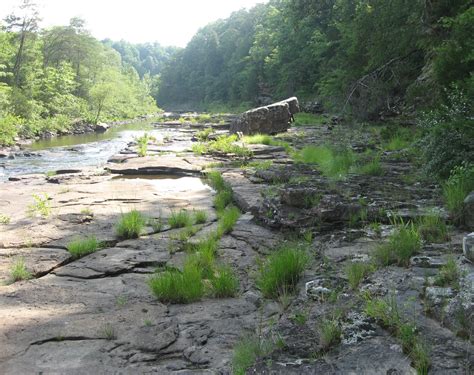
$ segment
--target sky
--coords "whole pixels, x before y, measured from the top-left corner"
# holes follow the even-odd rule
[[[36,0],[42,20],[41,26],[46,27],[56,25],[67,25],[72,17],[78,16],[86,20],[86,27],[95,38],[102,39],[109,38],[113,40],[123,39],[133,43],[153,42],[157,41],[164,46],[175,46],[184,47],[191,39],[198,29],[215,20],[228,17],[232,12],[244,8],[250,8],[258,3],[264,3],[269,0],[135,0],[131,1],[119,0]],[[0,0],[0,19],[11,13],[17,6],[21,4],[23,0]]]

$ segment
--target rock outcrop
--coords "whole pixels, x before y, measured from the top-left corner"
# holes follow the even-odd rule
[[[232,133],[236,133],[240,132],[246,135],[254,134],[258,133],[263,134],[275,134],[287,131],[293,119],[293,115],[299,112],[299,105],[297,97],[293,97],[282,101],[266,106],[253,109],[243,113],[242,115],[231,124],[230,131]]]

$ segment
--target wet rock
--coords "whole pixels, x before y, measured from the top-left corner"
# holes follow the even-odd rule
[[[463,209],[464,215],[464,223],[469,230],[474,230],[474,191],[473,191],[465,198],[464,203]]]
[[[265,134],[274,134],[287,131],[295,113],[299,112],[299,106],[297,98],[293,97],[281,102],[275,103],[271,105],[250,110],[244,113],[235,121],[231,124],[230,131],[232,133],[242,132],[244,134],[254,134],[258,133]]]
[[[467,259],[472,262],[474,262],[474,232],[473,232],[463,238],[463,253],[466,259]]]

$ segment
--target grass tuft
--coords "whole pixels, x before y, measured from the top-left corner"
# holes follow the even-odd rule
[[[340,342],[341,338],[342,331],[340,326],[338,320],[334,319],[323,319],[319,326],[320,340],[320,344],[325,351],[332,346]]]
[[[122,214],[120,219],[116,226],[116,232],[119,237],[125,239],[131,239],[139,237],[147,221],[145,217],[137,210],[133,210],[125,214]]]
[[[424,240],[431,243],[442,243],[448,241],[449,239],[448,229],[445,222],[437,212],[433,211],[427,215],[420,217],[417,222],[418,231]]]
[[[218,191],[214,198],[214,205],[217,211],[220,212],[222,211],[232,202],[233,196],[232,190],[228,189],[226,189]]]
[[[235,345],[233,353],[232,364],[232,371],[234,375],[245,375],[247,369],[251,367],[256,362],[258,358],[270,354],[274,347],[272,342],[260,338],[252,335],[244,337]]]
[[[66,247],[73,257],[77,259],[82,257],[88,254],[90,254],[98,250],[99,246],[99,243],[94,235],[86,238],[78,238],[68,243]]]
[[[293,245],[285,245],[270,256],[262,268],[257,283],[265,297],[272,298],[277,298],[280,294],[293,290],[300,278],[309,260],[307,254],[302,250]]]
[[[30,279],[32,277],[31,273],[27,270],[24,258],[20,257],[21,258],[17,258],[10,268],[10,275],[13,282]]]
[[[459,282],[460,272],[454,257],[450,256],[447,261],[446,264],[441,267],[439,273],[435,278],[434,283],[435,285],[444,287],[446,286],[450,286],[456,289],[459,287]]]
[[[221,212],[218,224],[218,234],[227,234],[231,232],[240,216],[240,210],[234,206],[230,206]]]
[[[211,281],[213,292],[216,298],[221,298],[234,297],[237,293],[239,287],[239,283],[237,278],[231,267],[227,266],[222,266],[217,269],[215,274]]]
[[[168,220],[168,224],[169,224],[171,228],[180,228],[187,227],[192,225],[192,218],[189,213],[185,210],[181,210],[178,212],[172,211],[170,216]]]
[[[203,210],[197,210],[199,211],[194,211],[194,222],[197,224],[205,224],[208,218],[207,212]]]
[[[372,267],[370,264],[359,262],[353,262],[348,264],[345,269],[346,275],[348,279],[350,287],[354,290],[358,287],[361,281],[372,271]]]
[[[191,262],[187,262],[184,267],[182,272],[175,270],[166,271],[149,279],[149,285],[152,292],[159,301],[166,303],[187,303],[199,300],[204,294],[204,287],[201,275],[201,271],[196,265]]]

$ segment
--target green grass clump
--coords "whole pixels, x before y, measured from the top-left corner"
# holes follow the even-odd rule
[[[208,251],[203,251],[197,252],[188,256],[186,260],[185,264],[189,265],[190,267],[199,270],[202,279],[212,279],[214,275],[215,269],[215,253],[208,247]]]
[[[99,243],[94,235],[86,238],[78,238],[68,243],[66,247],[71,254],[74,258],[79,258],[91,253],[97,251],[99,247]]]
[[[138,147],[138,154],[140,157],[144,157],[147,155],[148,147],[148,142],[151,141],[155,141],[156,139],[148,134],[149,133],[145,133],[144,135],[138,138],[136,138],[136,140]]]
[[[347,265],[345,269],[346,275],[348,279],[350,287],[354,290],[358,287],[361,281],[371,272],[373,267],[369,264],[360,262],[352,262]]]
[[[251,150],[244,146],[240,146],[235,142],[239,139],[236,134],[228,136],[223,135],[216,138],[217,139],[206,143],[202,143],[194,144],[192,147],[193,152],[199,155],[206,154],[233,154],[240,157],[250,157],[252,154]]]
[[[308,256],[304,251],[292,245],[285,245],[270,256],[262,268],[257,283],[264,296],[270,298],[276,298],[281,294],[293,290],[300,278],[308,262]]]
[[[221,298],[234,297],[237,293],[239,287],[239,283],[237,278],[231,267],[225,266],[220,266],[216,271],[213,278],[211,278],[211,283],[213,292],[216,298]]]
[[[388,143],[386,144],[385,149],[388,151],[396,151],[407,148],[410,144],[410,142],[399,135],[395,135],[394,137],[390,139]]]
[[[221,212],[232,202],[233,196],[232,190],[228,189],[223,189],[225,190],[218,191],[214,198],[214,206],[218,212],[218,213]]]
[[[365,313],[369,316],[377,320],[395,336],[400,340],[404,352],[409,355],[418,374],[427,374],[430,366],[430,362],[429,353],[426,345],[418,338],[416,327],[412,324],[405,322],[401,315],[395,297],[385,299],[380,298],[374,299],[369,298],[366,302]]]
[[[137,210],[133,210],[125,214],[122,214],[121,217],[116,226],[116,231],[117,235],[121,238],[128,239],[138,238],[140,235],[147,221],[145,217]]]
[[[319,326],[320,342],[321,347],[325,350],[336,344],[340,342],[342,332],[341,328],[337,319],[323,319]]]
[[[257,134],[253,135],[243,137],[243,142],[249,144],[260,144],[274,146],[278,146],[282,147],[287,151],[291,150],[290,149],[290,145],[286,142],[279,140],[278,140],[273,137],[269,135],[263,134]]]
[[[411,257],[420,251],[422,243],[421,242],[421,237],[416,227],[413,223],[404,223],[401,220],[394,233],[389,238],[387,242],[378,246],[374,253],[375,260],[382,266],[387,266],[391,264],[396,264],[402,266],[408,266]]]
[[[8,216],[3,214],[0,214],[0,224],[5,225],[9,224],[11,220],[12,219]]]
[[[221,211],[219,220],[218,225],[218,233],[222,235],[225,234],[230,233],[233,229],[235,225],[240,216],[240,211],[237,207],[233,206],[228,206],[225,210]]]
[[[446,286],[450,286],[456,289],[459,287],[459,280],[460,272],[454,257],[450,256],[447,261],[446,264],[441,267],[439,273],[435,278],[434,283],[435,285],[444,287]]]
[[[449,238],[448,229],[445,222],[437,212],[433,211],[426,215],[421,217],[417,220],[417,224],[418,230],[423,239],[428,242],[435,243],[441,243],[446,242]]]
[[[184,266],[182,272],[175,270],[166,271],[150,278],[148,282],[152,292],[159,301],[166,303],[189,303],[199,300],[204,294],[204,286],[201,275],[201,271],[193,262],[187,262]]]
[[[15,282],[23,280],[27,280],[31,278],[32,277],[31,273],[27,270],[24,258],[21,257],[15,260],[15,261],[10,268],[10,273],[11,279],[14,283]]]
[[[181,228],[191,226],[193,221],[191,215],[185,210],[181,210],[178,212],[172,211],[170,216],[168,220],[168,224],[169,224],[171,228]]]
[[[222,176],[220,172],[214,171],[210,171],[206,176],[210,186],[217,191],[219,191],[227,189],[228,187]]]
[[[324,116],[316,114],[306,113],[301,112],[294,115],[295,120],[294,125],[295,126],[315,125],[323,123],[326,120]]]
[[[194,211],[194,222],[197,224],[205,224],[208,218],[207,212],[203,210],[197,210],[199,211]]]
[[[256,362],[258,358],[270,354],[274,348],[273,343],[269,341],[252,335],[253,336],[247,336],[241,339],[235,346],[233,351],[232,366],[232,371],[234,375],[245,375],[247,369],[251,367]]]
[[[205,142],[209,140],[210,133],[211,135],[213,131],[213,129],[211,128],[206,128],[202,130],[201,130],[196,133],[196,138],[201,142]]]
[[[337,179],[345,176],[353,165],[356,159],[354,153],[348,148],[338,150],[330,146],[307,146],[294,155],[296,161],[308,164],[314,164],[318,165],[323,174],[328,177]]]
[[[381,176],[384,174],[384,170],[381,164],[380,159],[381,158],[375,158],[363,165],[358,168],[358,172],[365,175],[376,176]]]
[[[453,220],[457,224],[462,224],[464,216],[463,207],[464,209],[464,200],[469,193],[474,190],[474,164],[468,164],[456,167],[451,172],[451,174],[448,180],[443,187],[443,195],[446,206]]]

